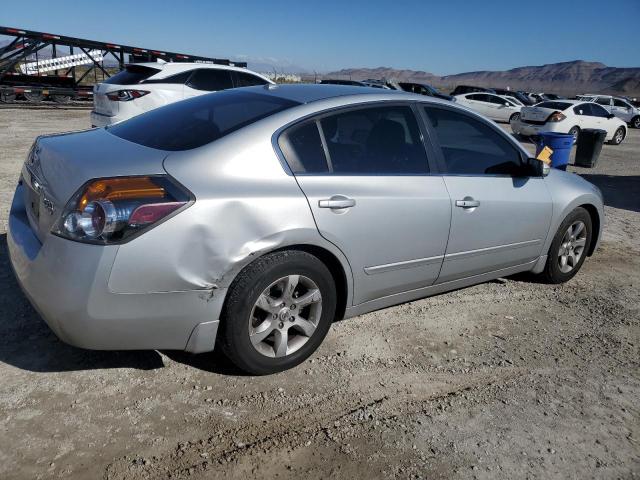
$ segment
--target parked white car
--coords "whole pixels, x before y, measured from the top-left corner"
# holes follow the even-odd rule
[[[519,118],[522,105],[518,105],[514,100],[501,95],[479,92],[455,95],[456,102],[473,110],[495,121],[510,122]]]
[[[592,101],[604,107],[609,112],[613,114],[634,128],[640,128],[640,108],[635,107],[625,99],[618,97],[607,95],[600,95],[590,94],[578,97],[582,100]]]
[[[120,72],[94,87],[94,107],[91,113],[91,125],[101,127],[114,124],[148,111],[180,100],[216,91],[239,87],[273,84],[274,82],[259,74],[243,68],[216,64],[150,62],[128,65]]]
[[[520,117],[511,123],[512,131],[516,134],[526,136],[536,136],[543,132],[551,132],[571,134],[576,140],[581,129],[601,129],[607,132],[605,140],[615,145],[619,145],[625,139],[627,132],[627,124],[596,103],[577,100],[555,100],[542,102],[536,105],[522,108]]]

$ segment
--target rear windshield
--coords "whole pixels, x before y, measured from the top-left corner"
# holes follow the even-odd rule
[[[544,101],[535,106],[537,106],[537,107],[550,109],[562,111],[565,110],[571,106],[572,104],[566,102],[552,101]]]
[[[153,110],[108,128],[109,132],[123,139],[156,149],[176,151],[193,149],[217,140],[230,133],[259,120],[299,104],[293,101],[263,94],[236,90],[230,90],[203,95]]]
[[[104,83],[122,85],[132,85],[137,84],[143,80],[144,80],[161,71],[159,69],[138,65],[128,65],[125,69],[107,79]]]

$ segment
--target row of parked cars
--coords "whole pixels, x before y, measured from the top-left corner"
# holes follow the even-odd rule
[[[626,138],[628,125],[640,129],[640,109],[629,99],[604,95],[584,95],[571,100],[547,93],[536,93],[462,85],[458,86],[448,95],[425,83],[384,81],[371,79],[361,81],[324,79],[319,83],[369,87],[404,91],[456,102],[478,112],[495,121],[510,123],[515,134],[526,136],[535,136],[543,132],[569,133],[577,137],[582,128],[600,128],[607,132],[606,141],[618,145]],[[271,80],[260,74],[243,68],[215,64],[150,62],[129,65],[122,71],[94,88],[94,109],[91,114],[92,126],[108,126],[169,103],[210,92],[239,87],[274,84]]]

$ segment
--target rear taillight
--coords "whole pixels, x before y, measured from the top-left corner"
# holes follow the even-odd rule
[[[150,91],[126,89],[128,90],[120,90],[108,93],[106,95],[110,100],[115,101],[130,101],[135,99],[140,98],[150,93]]]
[[[553,113],[547,118],[546,122],[558,122],[562,121],[567,118],[566,117],[563,113],[557,111]]]
[[[68,203],[52,231],[56,235],[78,241],[90,243],[111,244],[123,242],[172,215],[192,201],[192,195],[182,187],[178,185],[166,176],[146,176],[144,177],[122,177],[92,180],[81,188]]]

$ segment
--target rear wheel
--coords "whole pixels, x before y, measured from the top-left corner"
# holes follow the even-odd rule
[[[558,229],[549,250],[545,268],[541,275],[544,280],[554,284],[563,283],[571,279],[580,269],[589,250],[592,239],[592,224],[590,215],[584,208],[580,207],[574,210],[567,216]]]
[[[573,136],[573,143],[576,144],[580,132],[580,128],[577,126],[575,126],[571,128],[568,133],[569,134]]]
[[[619,127],[614,134],[610,142],[613,145],[617,145],[621,144],[625,137],[626,133],[624,127]]]
[[[24,92],[23,94],[26,100],[32,103],[38,103],[42,102],[44,98],[44,94],[41,92]]]
[[[630,122],[633,128],[640,129],[640,116],[636,116]]]
[[[230,288],[222,317],[219,339],[224,352],[235,365],[249,373],[259,375],[279,372],[300,364],[316,350],[326,335],[334,318],[336,306],[336,287],[331,273],[318,258],[305,252],[295,251],[283,251],[266,255],[246,267],[237,277]]]
[[[15,101],[16,97],[16,94],[12,91],[2,91],[4,92],[0,92],[0,102],[5,103],[9,103]]]
[[[70,95],[53,95],[52,97],[53,101],[59,104],[67,104],[71,102],[72,98]]]
[[[509,123],[511,123],[517,120],[519,120],[520,116],[520,113],[516,112],[517,113],[513,113],[509,119]]]

